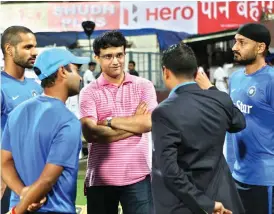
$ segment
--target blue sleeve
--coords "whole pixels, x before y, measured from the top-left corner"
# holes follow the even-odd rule
[[[4,130],[2,134],[1,145],[1,149],[4,150],[11,152],[11,148],[10,135],[8,122],[5,126]]]
[[[272,77],[272,78],[269,82],[267,86],[266,91],[267,101],[274,111],[274,77]]]
[[[1,117],[2,115],[5,110],[5,101],[3,92],[1,89]]]
[[[68,121],[58,132],[54,139],[52,144],[50,150],[47,160],[47,164],[48,163],[65,167],[74,168],[78,167],[77,165],[79,156],[79,152],[82,144],[81,143],[81,126],[80,121],[76,119],[71,119],[73,120]]]

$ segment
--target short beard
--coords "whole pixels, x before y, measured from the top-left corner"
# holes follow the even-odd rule
[[[234,58],[235,63],[237,63],[241,65],[246,65],[244,66],[249,65],[250,65],[254,63],[256,59],[257,58],[253,58],[242,60],[237,60]]]
[[[244,65],[244,66],[253,64],[256,60],[256,55],[249,57],[245,59],[243,59],[237,60],[237,57],[236,59],[234,54],[234,61],[234,62],[240,64],[240,65]]]
[[[29,63],[24,61],[19,55],[17,48],[15,48],[15,55],[13,59],[14,63],[19,66],[23,68],[25,68],[32,69],[33,67],[33,65]]]

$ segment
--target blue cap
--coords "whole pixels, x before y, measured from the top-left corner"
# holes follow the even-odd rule
[[[41,54],[40,53],[35,61],[34,68],[34,70],[39,79],[42,80],[46,78],[57,71],[60,67],[65,66],[69,64],[77,64],[81,65],[83,64],[87,64],[91,61],[89,57],[78,57],[74,55],[69,51],[65,49],[57,48],[51,48],[44,51]]]

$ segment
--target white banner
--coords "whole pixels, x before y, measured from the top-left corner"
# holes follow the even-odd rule
[[[126,2],[122,1],[120,7],[120,29],[134,29],[151,28],[174,31],[192,33],[197,33],[197,22],[198,24],[197,16],[197,2],[162,1],[160,2]]]
[[[274,5],[273,1],[194,1],[169,1],[164,1],[104,1],[68,2],[59,2],[11,3],[0,4],[0,32],[12,25],[22,25],[28,27],[35,32],[54,32],[77,31],[83,31],[81,24],[83,21],[90,20],[95,22],[96,26],[95,30],[111,30],[118,29],[122,30],[131,29],[140,29],[149,28],[189,33],[190,34],[205,34],[239,27],[242,24],[250,22],[258,21],[262,11],[274,13]]]

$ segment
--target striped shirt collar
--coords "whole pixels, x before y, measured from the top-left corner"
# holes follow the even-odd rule
[[[98,78],[98,82],[100,86],[109,85],[113,85],[113,84],[106,80],[103,74],[103,72]],[[133,76],[128,73],[129,72],[124,72],[125,76],[125,78],[122,84],[128,83],[132,83],[134,80]]]

